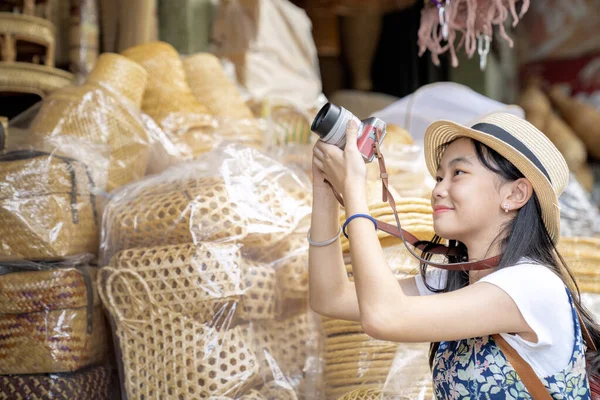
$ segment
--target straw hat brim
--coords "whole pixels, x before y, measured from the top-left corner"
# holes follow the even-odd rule
[[[505,142],[491,135],[478,130],[469,128],[451,121],[443,120],[432,123],[426,130],[424,142],[424,149],[426,164],[431,175],[435,178],[438,167],[438,150],[441,146],[458,138],[465,137],[478,141],[491,148],[511,162],[531,183],[540,203],[542,211],[542,219],[553,242],[557,245],[560,235],[560,215],[558,198],[549,180],[539,168],[519,151]]]

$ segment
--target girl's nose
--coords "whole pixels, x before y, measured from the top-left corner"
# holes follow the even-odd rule
[[[442,181],[437,183],[432,192],[432,196],[435,198],[443,198],[447,197],[448,193],[447,184],[446,184],[443,179]]]

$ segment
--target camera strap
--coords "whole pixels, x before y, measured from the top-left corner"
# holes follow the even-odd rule
[[[499,265],[501,255],[486,259],[475,261],[468,261],[465,259],[458,263],[445,264],[424,259],[415,252],[412,247],[419,250],[423,253],[427,253],[435,255],[458,256],[457,249],[440,244],[422,241],[410,233],[402,229],[400,220],[397,213],[395,200],[389,189],[388,182],[388,175],[383,154],[380,148],[381,132],[378,128],[376,132],[377,141],[376,139],[373,145],[374,153],[378,161],[382,183],[382,201],[389,203],[394,215],[396,222],[396,226],[377,220],[377,228],[395,237],[401,239],[410,254],[421,262],[441,269],[466,271],[473,270],[483,270],[493,268]],[[344,207],[344,201],[340,194],[332,187],[333,193],[340,204]]]

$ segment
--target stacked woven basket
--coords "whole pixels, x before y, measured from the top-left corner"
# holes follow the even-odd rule
[[[205,398],[219,396],[226,398],[293,399],[306,388],[305,365],[317,342],[307,310],[307,259],[306,244],[295,231],[300,220],[311,209],[305,190],[291,190],[286,181],[294,174],[254,150],[234,145],[220,152],[211,152],[206,159],[173,167],[162,174],[138,182],[117,193],[106,207],[102,262],[105,266],[98,277],[100,294],[112,320],[119,349],[124,391],[129,398],[147,397],[158,391],[174,397]]]
[[[18,4],[14,4],[11,11],[21,11],[21,13],[9,12],[0,12],[0,25],[2,29],[0,40],[2,44],[2,58],[0,62],[0,93],[11,99],[3,105],[3,112],[11,117],[25,110],[35,102],[57,89],[68,85],[72,80],[72,74],[54,68],[55,26],[46,19],[35,16],[36,1],[24,0]],[[38,2],[43,4],[47,14],[49,5],[45,2]]]
[[[85,265],[68,262],[22,262],[0,263],[0,398],[13,399],[78,398],[108,399],[113,375],[105,365],[105,358],[108,353],[107,338],[104,316],[95,288],[94,280],[97,269]]]

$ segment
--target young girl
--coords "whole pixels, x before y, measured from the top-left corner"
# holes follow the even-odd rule
[[[582,333],[577,310],[595,342],[600,338],[600,331],[582,306],[572,276],[555,247],[559,240],[560,218],[558,197],[567,184],[569,172],[565,160],[544,134],[523,119],[507,114],[499,113],[488,116],[470,128],[447,121],[435,122],[426,131],[424,147],[428,169],[437,181],[431,199],[436,243],[445,238],[461,255],[449,258],[449,262],[482,260],[501,255],[498,267],[476,271],[449,271],[422,265],[420,275],[397,281],[386,263],[372,221],[356,214],[369,214],[366,199],[366,167],[356,146],[357,127],[351,122],[347,129],[347,144],[344,151],[320,141],[315,145],[313,158],[314,194],[309,256],[310,305],[317,313],[334,318],[359,321],[367,334],[377,339],[400,342],[432,342],[430,358],[435,395],[439,399],[499,399],[532,398],[523,382],[490,336],[498,333],[532,369],[554,399],[590,399]],[[347,280],[339,239],[339,205],[328,183],[344,197],[354,281]]]

